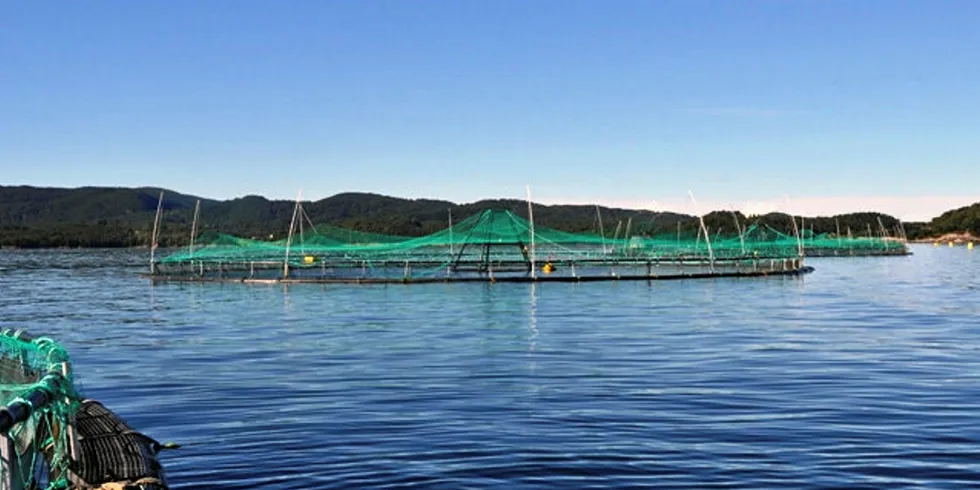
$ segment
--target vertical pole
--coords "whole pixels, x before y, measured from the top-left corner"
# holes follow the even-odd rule
[[[838,241],[838,245],[840,245],[842,240],[839,223],[839,217],[835,216],[836,232],[837,237]]]
[[[598,222],[602,239],[603,254],[605,255],[607,253],[603,227],[600,209],[597,203],[595,206],[597,214]]]
[[[713,252],[710,241],[709,233],[706,227],[703,219],[703,215],[697,210],[697,204],[694,196],[692,191],[689,191],[689,194],[695,206],[695,210],[698,215],[701,230],[704,234],[706,243],[709,253],[709,260],[710,266],[713,272],[714,260]]]
[[[23,473],[13,440],[9,436],[3,435],[0,438],[0,470],[2,470],[2,480],[0,484],[4,490],[23,490]]]
[[[795,216],[791,214],[791,218],[795,234],[797,239],[798,245],[798,256],[803,258],[804,250],[800,230],[796,223]]]
[[[707,229],[703,219],[703,215],[699,215],[699,220],[701,229],[704,234],[705,239],[706,243],[709,253],[709,260],[713,269],[714,260],[713,251],[710,241],[709,233]]]
[[[626,228],[624,236],[624,241],[623,248],[624,254],[629,248],[629,235],[631,226],[631,222],[632,218],[630,216],[628,219]]]
[[[530,254],[531,276],[532,279],[536,279],[535,258],[535,235],[533,213],[533,208],[532,204],[530,186],[526,185],[527,196],[528,212],[530,228]]]
[[[197,223],[199,218],[200,206],[200,200],[197,200],[194,213],[191,232],[189,249],[190,251],[190,256],[193,256],[194,251],[195,239],[197,232]]]
[[[301,255],[305,255],[304,225],[303,220],[304,211],[302,210],[301,203],[297,200],[297,207],[299,215],[298,223],[299,227],[300,247]]]
[[[734,210],[732,210],[732,214],[734,219],[737,231],[739,233],[741,252],[744,256],[745,253],[745,245],[743,232],[739,222],[737,212]]]
[[[795,215],[791,213],[790,214],[795,234],[797,239],[798,245],[798,255],[801,259],[804,255],[804,246],[802,240],[802,234],[799,227],[798,227],[795,219]],[[789,205],[789,197],[784,195],[785,200],[787,205]],[[802,221],[802,215],[801,218]]]
[[[449,233],[450,249],[450,253],[452,257],[454,254],[453,231],[452,217],[451,208],[449,208],[448,211],[449,218],[448,219],[449,228],[448,229]]]
[[[300,204],[301,194],[301,189],[299,192],[289,228],[283,267],[283,279],[286,279],[288,276],[289,264],[288,264],[290,248],[295,226],[296,219]]]
[[[78,437],[76,426],[73,424],[69,424],[62,429],[66,432],[69,446],[69,455],[74,462],[79,460],[77,439]],[[68,362],[61,362],[61,368],[62,376],[66,379],[70,379],[69,366]],[[69,407],[72,401],[66,396],[65,402]]]
[[[159,225],[162,209],[162,205],[164,194],[162,190],[159,197],[158,204],[154,221],[154,226],[151,238],[150,268],[150,274],[155,273],[155,251],[157,247],[157,242]]]

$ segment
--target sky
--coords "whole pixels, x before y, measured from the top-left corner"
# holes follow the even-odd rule
[[[524,198],[528,184],[535,202],[580,203],[689,212],[729,209],[757,212],[776,210],[812,215],[877,210],[908,220],[927,220],[948,209],[980,201],[980,54],[980,2],[916,0],[608,0],[471,0],[303,1],[206,0],[57,2],[0,0],[0,185],[75,186],[156,186],[218,199],[257,194],[272,198],[318,199],[349,191],[472,202],[484,198]]]

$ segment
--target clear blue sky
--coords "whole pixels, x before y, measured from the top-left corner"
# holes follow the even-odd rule
[[[530,1],[382,1],[120,0],[83,2],[0,1],[0,183],[57,186],[103,185],[160,186],[221,199],[250,194],[292,198],[299,188],[314,200],[342,191],[369,191],[402,196],[471,201],[486,197],[521,197],[526,183],[545,198],[584,201],[645,202],[685,197],[688,190],[723,203],[787,195],[817,198],[875,196],[977,196],[980,179],[980,1],[827,0],[711,1],[690,0]]]

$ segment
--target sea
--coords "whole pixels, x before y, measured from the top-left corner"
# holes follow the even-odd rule
[[[146,250],[0,251],[0,326],[52,337],[69,349],[79,391],[106,404],[135,428],[158,440],[181,445],[160,454],[171,488],[246,489],[480,489],[771,488],[813,489],[980,488],[980,250],[916,245],[908,257],[807,259],[816,270],[806,276],[637,282],[510,284],[324,285],[154,284],[139,275],[149,267]]]

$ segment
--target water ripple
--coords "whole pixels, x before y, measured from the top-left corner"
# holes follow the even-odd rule
[[[499,285],[283,286],[226,284],[152,286],[135,275],[146,264],[144,253],[125,251],[1,251],[0,261],[0,328],[23,328],[57,337],[70,349],[83,393],[104,401],[142,431],[184,447],[162,455],[174,488],[447,488],[974,488],[980,485],[980,434],[973,415],[980,400],[980,358],[977,354],[980,310],[975,301],[980,255],[959,249],[917,247],[915,257],[812,260],[818,272],[804,278],[589,284]]]

